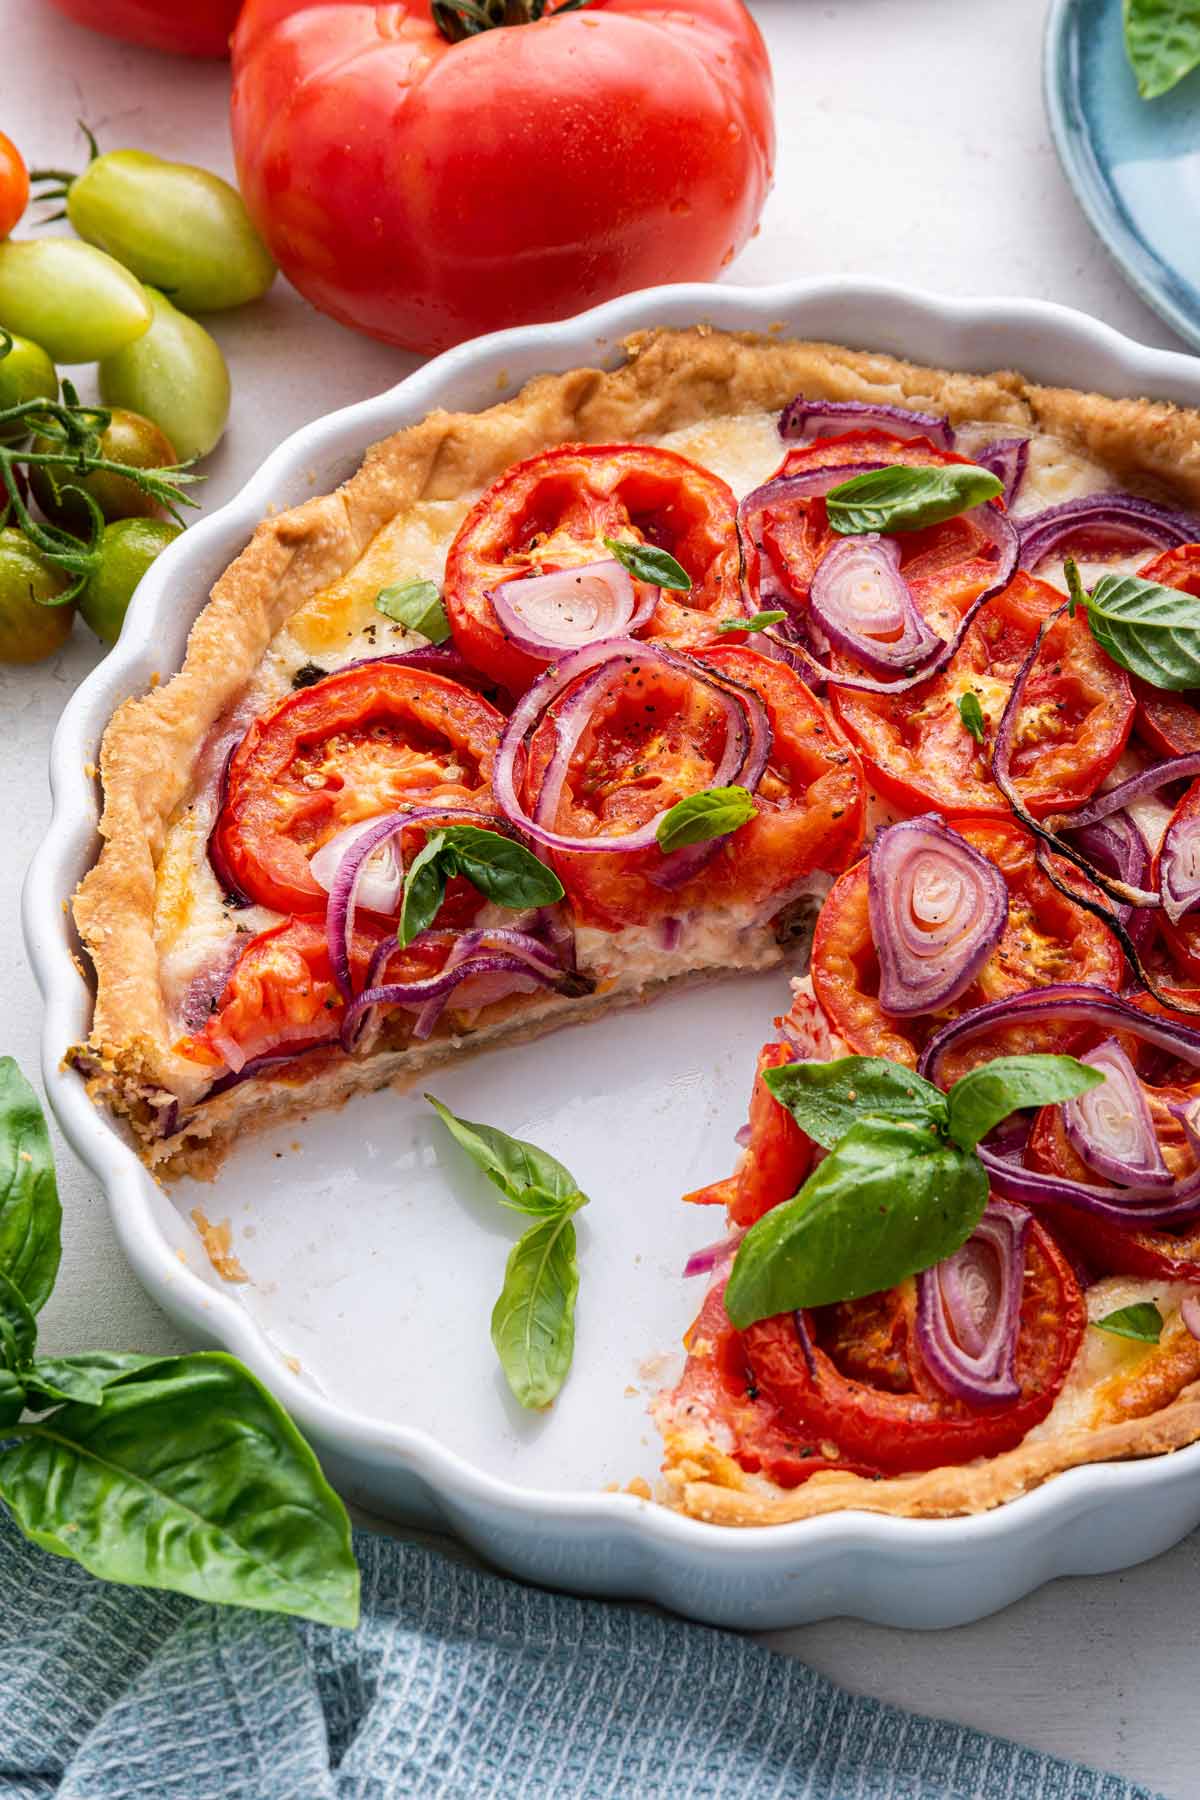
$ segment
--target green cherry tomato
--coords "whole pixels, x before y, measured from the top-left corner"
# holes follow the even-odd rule
[[[85,539],[90,535],[91,514],[73,488],[84,489],[99,507],[106,521],[135,517],[162,518],[165,510],[131,480],[101,470],[81,477],[60,466],[28,466],[29,483],[41,511],[50,522]],[[139,414],[114,407],[109,425],[99,437],[99,452],[108,459],[143,469],[161,469],[178,461],[172,444],[156,424]],[[36,437],[29,453],[45,453],[61,449],[61,445]]]
[[[26,664],[41,660],[59,649],[71,632],[74,608],[69,604],[57,606],[49,604],[70,585],[70,576],[47,561],[18,528],[0,528],[0,662]]]
[[[163,549],[180,534],[181,528],[172,522],[158,519],[124,518],[105,526],[98,543],[99,564],[89,579],[79,599],[79,613],[104,644],[112,645],[117,641],[130,600],[143,575]]]
[[[110,356],[148,331],[152,316],[149,296],[128,270],[102,251],[73,238],[47,238],[37,241],[7,241],[0,244],[0,325],[15,335],[33,338],[58,365],[91,362]]]
[[[230,376],[219,346],[207,331],[151,287],[144,290],[153,308],[153,322],[147,334],[101,362],[99,373],[100,394],[105,405],[118,406],[145,415],[165,432],[184,462],[204,456],[214,447],[223,433],[230,406]]]
[[[80,237],[112,255],[146,284],[168,292],[174,305],[188,313],[232,308],[262,296],[273,280],[276,269],[235,187],[206,170],[132,149],[100,154],[69,187],[67,217]]]
[[[57,399],[59,388],[58,377],[53,363],[43,348],[32,340],[13,334],[11,348],[7,355],[0,354],[0,411],[34,399]],[[18,442],[27,435],[27,429],[21,421],[5,426],[0,424],[0,443]],[[0,352],[4,345],[0,339]]]

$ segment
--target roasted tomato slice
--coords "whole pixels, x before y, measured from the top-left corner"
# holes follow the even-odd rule
[[[670,891],[653,882],[664,861],[657,847],[629,853],[557,852],[548,853],[581,921],[613,928],[728,907],[771,912],[817,869],[832,873],[844,868],[862,841],[866,795],[858,760],[799,677],[787,666],[754,650],[729,646],[706,653],[704,662],[761,696],[774,737],[769,762],[755,795],[756,816],[722,842],[701,872]],[[710,785],[725,745],[726,720],[710,690],[681,670],[630,660],[624,674],[597,704],[579,740],[565,777],[554,828],[565,835],[596,837],[633,831],[664,809]],[[555,720],[566,694],[543,717],[531,739],[526,774],[526,802],[532,805],[557,743]]]
[[[735,495],[721,479],[675,452],[651,446],[563,446],[510,467],[481,497],[463,522],[446,559],[444,596],[456,643],[468,660],[519,694],[546,666],[511,644],[500,625],[487,594],[503,582],[612,558],[603,540],[639,541],[669,551],[692,579],[690,592],[663,592],[645,634],[685,646],[712,640],[719,621],[743,613]]]
[[[812,1162],[813,1142],[801,1131],[790,1113],[771,1093],[762,1078],[765,1070],[782,1066],[795,1060],[795,1050],[777,1039],[763,1046],[759,1053],[749,1112],[748,1140],[736,1173],[684,1197],[690,1203],[725,1205],[734,1224],[748,1227],[773,1207],[792,1197],[807,1178]]]
[[[1137,733],[1148,746],[1161,756],[1183,755],[1200,749],[1200,692],[1172,693],[1155,688],[1138,677],[1132,683],[1137,702]],[[1200,598],[1200,544],[1187,544],[1161,553],[1142,567],[1138,573],[1145,580],[1176,588]]]
[[[947,668],[911,690],[894,696],[831,688],[832,709],[861,753],[872,784],[890,801],[909,813],[933,808],[950,817],[968,813],[1008,817],[1010,809],[989,773],[995,733],[1015,676],[1045,618],[1064,603],[1061,592],[1020,571],[1004,591],[984,604]],[[1128,678],[1097,645],[1084,617],[1062,618],[1050,629],[1028,681],[1013,740],[1012,773],[1025,804],[1035,816],[1074,806],[1093,794],[1121,755],[1133,724],[1136,707]],[[963,724],[958,704],[967,692],[975,693],[985,719],[985,742],[979,745]]]
[[[868,859],[864,858],[836,881],[819,915],[814,939],[811,970],[815,993],[832,1027],[853,1051],[915,1066],[924,1044],[942,1024],[989,1001],[1056,983],[1083,981],[1115,993],[1123,983],[1123,956],[1118,942],[1103,923],[1060,893],[1036,864],[1034,838],[1013,821],[957,819],[954,829],[1001,870],[1009,891],[1009,916],[1003,935],[976,981],[943,1012],[909,1019],[886,1015],[878,1000],[879,964],[868,908]],[[1078,1028],[1038,1025],[999,1028],[993,1038],[972,1044],[950,1058],[947,1075],[950,1080],[997,1055],[1066,1050],[1079,1036]],[[1082,891],[1095,892],[1069,865],[1054,857],[1054,870]]]
[[[289,914],[322,911],[327,896],[307,868],[311,855],[340,830],[358,821],[404,806],[416,807],[441,801],[491,807],[491,770],[504,720],[482,696],[440,675],[381,662],[343,671],[293,694],[251,725],[228,765],[225,796],[212,837],[214,864],[247,898]]]
[[[901,568],[923,617],[944,637],[949,637],[967,607],[995,577],[996,553],[977,526],[964,517],[896,537],[901,553]],[[829,528],[824,498],[816,496],[802,505],[790,504],[776,512],[767,509],[761,520],[762,553],[770,559],[773,572],[803,610],[815,568],[838,536]],[[807,470],[865,462],[921,466],[969,463],[971,459],[940,449],[924,438],[901,440],[877,430],[865,430],[798,446],[788,452],[775,478],[798,474]],[[756,601],[762,576],[760,552],[754,542],[746,542],[747,578]]]
[[[1161,936],[1181,980],[1191,983],[1200,982],[1200,916],[1194,912],[1185,914],[1174,924],[1163,910],[1155,915]],[[1191,829],[1197,829],[1195,822],[1200,818],[1200,779],[1191,784],[1178,803],[1172,815],[1171,825],[1191,825]],[[1152,863],[1150,887],[1158,891],[1160,880],[1161,846]]]
[[[1038,1208],[1064,1240],[1077,1251],[1093,1274],[1130,1274],[1184,1281],[1200,1285],[1200,1226],[1192,1225],[1178,1231],[1138,1229],[1133,1219],[1127,1227],[1070,1206],[1041,1202]],[[1049,1106],[1038,1112],[1025,1152],[1025,1165],[1042,1173],[1094,1185],[1104,1185],[1078,1155],[1067,1136],[1061,1106]],[[1196,1099],[1200,1084],[1188,1086],[1144,1087],[1164,1161],[1180,1181],[1194,1172],[1197,1160],[1181,1122],[1169,1106]]]
[[[729,1321],[724,1305],[724,1282],[718,1282],[710,1288],[700,1312],[685,1339],[689,1357],[680,1383],[671,1399],[671,1412],[683,1427],[693,1412],[710,1428],[729,1434],[732,1457],[747,1474],[762,1474],[781,1488],[794,1488],[818,1472],[833,1469],[862,1474],[877,1474],[877,1467],[869,1458],[857,1461],[842,1457],[836,1445],[816,1433],[795,1426],[759,1388],[750,1363],[745,1340]]]
[[[943,1391],[934,1380],[921,1355],[915,1329],[916,1283],[911,1279],[887,1292],[804,1312],[805,1343],[793,1314],[781,1315],[749,1327],[742,1337],[755,1386],[778,1410],[778,1421],[853,1460],[868,1461],[888,1474],[916,1471],[998,1454],[1016,1445],[1051,1410],[1084,1335],[1087,1313],[1071,1267],[1044,1227],[1034,1219],[1029,1230],[1015,1365],[1021,1397],[1007,1404],[975,1408]]]

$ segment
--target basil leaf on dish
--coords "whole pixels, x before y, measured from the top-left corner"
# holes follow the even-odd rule
[[[26,1398],[25,1390],[19,1378],[10,1370],[0,1368],[0,1431],[16,1424],[25,1410]]]
[[[0,1342],[3,1346],[3,1364],[12,1370],[19,1371],[31,1360],[35,1352],[37,1339],[37,1326],[35,1317],[20,1291],[9,1278],[0,1271]]]
[[[1088,623],[1096,640],[1116,664],[1161,690],[1180,691],[1200,686],[1200,600],[1189,594],[1130,575],[1105,575],[1096,583],[1087,602]]]
[[[417,580],[380,589],[375,601],[376,609],[394,622],[427,638],[432,644],[441,645],[451,636],[449,621],[437,587],[429,580]]]
[[[635,579],[668,591],[688,592],[693,585],[690,576],[670,553],[656,546],[637,542],[619,540],[605,537],[602,542],[612,555]]]
[[[731,618],[723,620],[717,626],[718,631],[724,633],[739,631],[757,633],[784,620],[787,614],[782,610],[765,610],[757,613],[752,617],[745,619]]]
[[[1098,1329],[1139,1342],[1156,1343],[1160,1340],[1163,1324],[1162,1315],[1154,1302],[1137,1302],[1116,1310],[1102,1318],[1090,1322]]]
[[[756,810],[753,798],[745,788],[738,786],[711,789],[686,797],[667,810],[657,827],[656,838],[664,854],[669,854],[683,847],[731,834],[754,817]]]
[[[70,1404],[48,1418],[11,1427],[18,1441],[0,1452],[0,1491],[24,1534],[43,1548],[76,1561],[102,1579],[170,1589],[207,1601],[291,1614],[351,1629],[357,1624],[359,1583],[348,1518],[296,1427],[262,1385],[234,1359],[218,1352],[150,1360],[144,1368],[105,1390],[102,1405]]]
[[[61,1257],[61,1210],[48,1131],[38,1097],[11,1057],[0,1057],[0,1271],[7,1274],[34,1313],[40,1311],[53,1290]]]
[[[397,937],[400,945],[405,948],[422,932],[432,925],[445,897],[447,873],[443,856],[445,833],[437,832],[430,836],[409,867],[405,877]]]
[[[507,1261],[504,1283],[491,1318],[492,1340],[511,1391],[522,1407],[539,1410],[550,1405],[562,1387],[574,1356],[575,1306],[579,1280],[574,1212],[587,1201],[580,1195],[569,1211],[559,1211],[529,1228],[514,1246]]]
[[[978,1158],[914,1122],[867,1118],[857,1120],[792,1199],[773,1209],[749,1229],[738,1248],[725,1293],[726,1312],[737,1329],[776,1314],[879,1292],[947,1257],[966,1241],[982,1216],[988,1197],[988,1179]]]
[[[1168,92],[1200,63],[1200,5],[1197,0],[1123,0],[1123,16],[1126,51],[1142,99],[1155,99]]]
[[[1105,1078],[1102,1072],[1091,1068],[1069,1056],[1034,1054],[998,1057],[961,1077],[949,1090],[949,1135],[962,1149],[973,1151],[976,1144],[1014,1111],[1070,1100],[1099,1085]]]
[[[764,1082],[774,1097],[790,1111],[800,1128],[821,1147],[832,1150],[858,1119],[867,1116],[910,1121],[932,1127],[945,1127],[948,1115],[947,1098],[938,1088],[910,1069],[881,1057],[850,1056],[826,1062],[798,1062],[762,1071]]]
[[[980,744],[984,743],[985,723],[982,708],[978,697],[971,689],[960,695],[957,707],[963,726],[975,741]]]
[[[898,533],[915,530],[952,518],[1003,493],[1003,482],[989,470],[974,465],[960,464],[939,467],[913,467],[895,465],[863,473],[832,489],[825,497],[829,527],[841,534]]]
[[[512,910],[526,910],[552,905],[564,898],[564,888],[555,873],[523,844],[501,833],[474,826],[452,826],[444,832],[444,841],[452,862],[452,872],[465,876],[489,901]]]
[[[562,1214],[584,1202],[579,1185],[567,1169],[553,1157],[529,1142],[515,1138],[497,1128],[457,1117],[431,1094],[424,1095],[455,1140],[500,1191],[506,1207],[532,1215]]]
[[[102,1405],[106,1388],[162,1359],[144,1355],[95,1352],[58,1357],[38,1357],[20,1372],[30,1396],[38,1396],[47,1406],[68,1402]],[[34,1406],[32,1410],[45,1410],[39,1406]]]

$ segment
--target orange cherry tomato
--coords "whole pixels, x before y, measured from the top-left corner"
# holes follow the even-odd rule
[[[7,238],[21,219],[28,203],[30,187],[28,173],[23,158],[9,137],[0,131],[0,239]]]

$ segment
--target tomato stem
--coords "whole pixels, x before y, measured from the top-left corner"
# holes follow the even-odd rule
[[[565,13],[580,10],[590,4],[588,0],[535,0],[431,0],[431,9],[434,21],[441,34],[450,42],[459,42],[490,29],[533,23]]]

